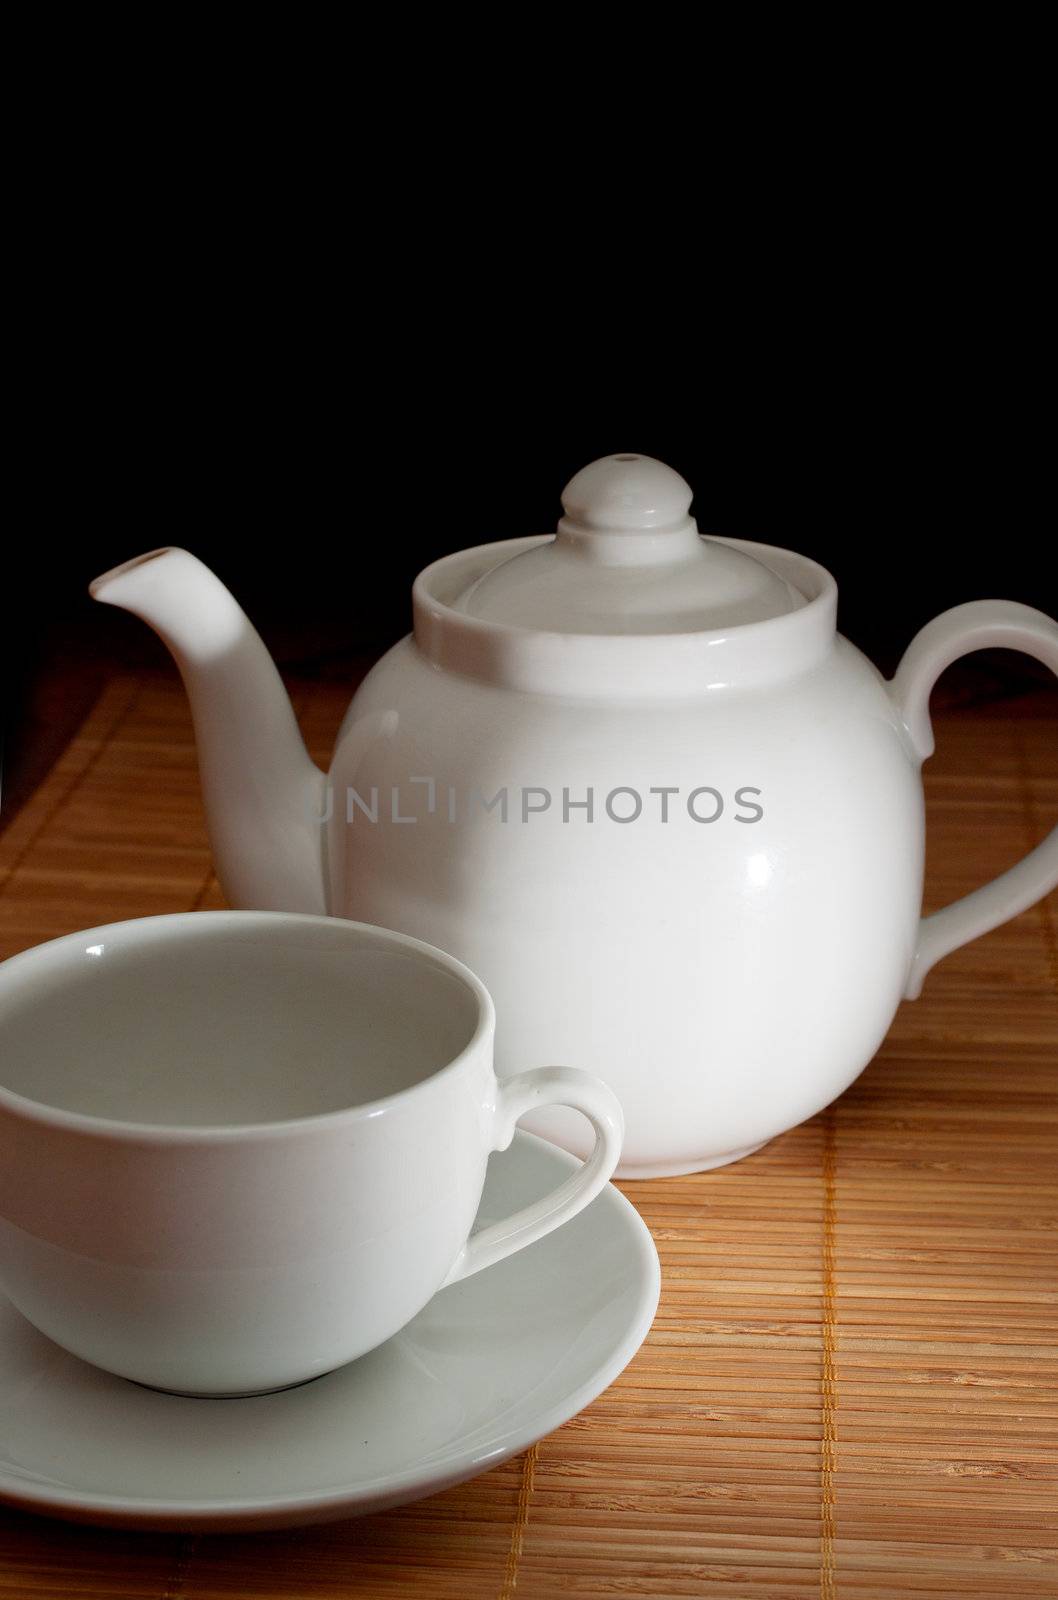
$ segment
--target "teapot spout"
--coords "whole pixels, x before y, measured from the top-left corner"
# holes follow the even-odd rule
[[[323,812],[325,777],[308,756],[282,680],[258,633],[227,589],[203,563],[182,548],[162,548],[140,556],[96,578],[89,588],[94,599],[128,610],[149,624],[168,647],[180,670],[191,703],[210,840],[221,886],[232,907],[319,913],[326,912]]]

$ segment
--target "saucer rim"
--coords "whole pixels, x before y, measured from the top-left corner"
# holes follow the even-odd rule
[[[433,1472],[419,1464],[340,1488],[266,1497],[131,1500],[124,1494],[87,1492],[61,1486],[35,1491],[0,1462],[0,1504],[31,1513],[102,1526],[163,1530],[214,1531],[305,1525],[375,1513],[440,1492],[496,1467],[535,1444],[579,1413],[613,1383],[641,1347],[653,1323],[661,1290],[660,1262],[652,1235],[633,1203],[610,1182],[592,1203],[612,1205],[628,1227],[642,1282],[637,1313],[608,1360],[595,1370],[588,1380],[517,1429],[474,1448],[444,1458]],[[581,1163],[561,1148],[527,1130],[516,1129],[515,1140],[529,1142],[575,1170]]]

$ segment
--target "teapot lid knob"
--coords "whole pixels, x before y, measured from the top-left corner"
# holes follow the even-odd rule
[[[689,514],[693,491],[680,474],[659,460],[640,454],[616,454],[597,459],[577,472],[567,485],[561,498],[565,514],[558,526],[559,538],[592,545],[602,542],[627,544],[630,556],[632,544],[648,544],[655,559],[674,559],[676,546],[697,540],[696,524]]]
[[[690,514],[692,491],[681,475],[660,461],[642,454],[625,453],[603,457],[582,468],[568,483],[562,497],[564,511],[554,540],[537,540],[511,554],[493,555],[454,600],[454,608],[477,619],[533,632],[608,635],[695,633],[780,617],[805,605],[805,598],[783,576],[745,549],[717,539],[702,539]]]

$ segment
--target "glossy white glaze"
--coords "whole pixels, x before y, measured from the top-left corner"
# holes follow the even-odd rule
[[[835,630],[836,587],[830,574],[800,555],[745,541],[704,540],[701,559],[687,551],[689,492],[674,473],[641,457],[612,457],[585,470],[572,484],[558,541],[525,538],[459,552],[429,566],[413,587],[414,633],[387,653],[358,691],[337,741],[315,857],[297,828],[284,851],[283,830],[268,825],[269,849],[217,847],[226,892],[242,904],[279,904],[303,870],[301,894],[338,912],[402,929],[451,951],[481,973],[498,1005],[497,1069],[502,1078],[544,1057],[574,1060],[607,1078],[625,1105],[627,1132],[621,1175],[642,1176],[701,1169],[735,1158],[817,1111],[845,1088],[873,1056],[903,995],[914,997],[935,960],[1031,904],[1058,884],[1058,833],[988,887],[923,921],[924,809],[919,767],[932,748],[928,696],[938,672],[959,654],[995,643],[1025,650],[1058,670],[1058,624],[1029,607],[995,600],[956,608],[923,629],[891,684]],[[213,754],[235,720],[228,694],[200,680],[196,707],[215,842],[227,835],[229,813],[248,826],[246,794],[233,798],[235,774]],[[174,551],[183,626],[163,625],[178,659],[198,636],[191,567]],[[96,592],[161,626],[154,592],[135,592],[135,566],[118,591],[109,577]],[[683,560],[704,626],[667,632]],[[560,1111],[531,1124],[578,1151],[584,1136]],[[273,677],[260,672],[256,721],[281,723]],[[506,789],[513,813],[506,825],[479,803]],[[298,775],[273,809],[303,803],[308,780]],[[631,823],[606,814],[608,796],[619,812],[643,805]],[[731,624],[728,608],[742,597],[750,620]],[[551,605],[556,626],[526,626]],[[208,682],[223,684],[224,661],[214,661]],[[632,577],[650,598],[637,612]],[[676,795],[663,821],[661,788]],[[739,560],[709,565],[718,549]],[[258,789],[252,805],[274,806]]]
[[[319,812],[325,780],[304,749],[294,713],[274,665],[256,630],[219,580],[188,551],[161,548],[123,564],[92,583],[93,597],[151,617],[151,624],[176,657],[192,707],[211,845],[216,859],[224,862],[225,891],[233,907],[323,914],[326,909],[320,871],[320,835],[313,819]]]
[[[647,1333],[656,1307],[660,1279],[657,1255],[648,1231],[629,1202],[607,1185],[589,1208],[529,1251],[438,1295],[400,1333],[355,1363],[279,1394],[225,1401],[174,1397],[130,1384],[74,1358],[38,1333],[0,1294],[0,1498],[36,1512],[109,1525],[226,1531],[295,1525],[373,1512],[433,1493],[495,1466],[556,1428],[594,1399],[628,1363]],[[478,1222],[485,1225],[536,1202],[576,1173],[570,1156],[520,1131],[508,1151],[491,1157]]]
[[[511,1255],[570,1219],[602,1189],[620,1154],[621,1112],[610,1090],[586,1073],[539,1068],[500,1086],[492,1070],[494,1008],[481,982],[451,957],[398,934],[330,918],[220,911],[152,918],[95,929],[33,948],[0,965],[0,1284],[26,1318],[65,1349],[116,1374],[168,1390],[209,1395],[273,1390],[333,1369],[376,1347],[416,1315],[437,1290]],[[489,1151],[506,1148],[523,1111],[555,1100],[581,1108],[595,1129],[595,1154],[558,1191],[467,1239],[479,1205]]]

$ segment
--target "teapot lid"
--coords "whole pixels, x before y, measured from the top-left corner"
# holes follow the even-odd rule
[[[700,536],[689,512],[693,491],[679,474],[661,462],[645,455],[621,454],[600,458],[577,472],[561,496],[564,512],[554,539],[507,557],[478,576],[451,604],[466,616],[514,627],[570,634],[674,634],[714,630],[784,616],[806,605],[806,596],[769,566],[742,549]]]

